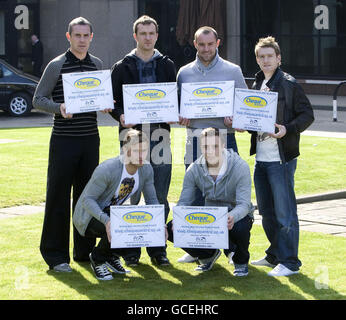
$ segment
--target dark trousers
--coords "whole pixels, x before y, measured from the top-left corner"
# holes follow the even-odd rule
[[[45,213],[41,238],[40,249],[42,256],[50,268],[62,263],[70,263],[69,249],[70,227],[71,205],[71,190],[73,187],[73,198],[72,207],[74,208],[80,195],[91,176],[99,161],[99,136],[73,137],[62,137],[52,135],[50,142],[48,171],[47,176],[47,187]],[[82,237],[73,226],[74,250],[73,255],[75,260],[80,261],[87,260],[88,256],[95,244],[95,239],[89,239]]]
[[[248,250],[250,242],[250,232],[253,223],[253,219],[247,215],[247,216],[242,219],[234,224],[233,228],[229,232],[229,246],[235,245],[235,253],[232,259],[235,264],[247,264],[249,260],[250,255]],[[217,249],[207,249],[185,248],[181,248],[186,252],[193,257],[197,257],[200,259],[204,259],[212,257],[216,250]],[[167,224],[168,236],[168,241],[174,242],[173,236],[172,225],[172,220]]]
[[[85,232],[85,237],[90,239],[101,238],[98,244],[92,250],[92,256],[93,260],[97,263],[103,263],[107,261],[110,256],[114,255],[118,257],[122,256],[126,256],[128,249],[126,248],[116,249],[112,249],[108,240],[108,238],[105,225],[96,219],[92,218],[89,223],[87,228]]]

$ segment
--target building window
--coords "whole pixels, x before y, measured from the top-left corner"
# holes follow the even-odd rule
[[[243,0],[242,5],[242,50],[241,54],[243,73],[251,78],[258,69],[254,54],[254,47],[259,38],[271,35],[275,37],[280,45],[282,53],[282,68],[288,72],[299,78],[316,78],[337,79],[344,78],[346,74],[346,63],[342,63],[346,54],[346,2],[341,0],[293,0],[289,1],[281,0]]]

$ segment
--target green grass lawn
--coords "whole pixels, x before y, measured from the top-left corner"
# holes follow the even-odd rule
[[[266,275],[271,270],[266,267],[249,267],[249,276],[244,278],[237,278],[232,275],[233,266],[229,265],[225,256],[221,256],[211,271],[202,274],[194,271],[196,264],[180,264],[175,261],[184,253],[181,249],[175,248],[169,243],[168,254],[173,266],[159,268],[152,265],[146,251],[142,249],[141,265],[130,269],[132,273],[125,275],[115,275],[113,280],[104,282],[96,280],[88,263],[70,262],[74,272],[66,274],[49,271],[39,252],[39,245],[43,214],[37,214],[0,220],[0,284],[0,300],[5,299],[103,299],[141,300],[172,299],[202,300],[275,299],[345,299],[346,289],[346,270],[343,264],[345,254],[346,238],[301,231],[300,255],[303,265],[299,274],[290,277],[274,278]],[[250,249],[251,259],[261,258],[268,244],[262,228],[256,225],[252,228]]]
[[[39,252],[39,246],[43,217],[43,213],[0,220],[0,299],[177,299],[338,299],[345,299],[346,289],[346,270],[343,265],[346,242],[345,238],[301,231],[300,255],[303,265],[300,274],[287,278],[273,278],[266,275],[270,268],[249,268],[249,276],[245,278],[236,278],[232,276],[233,267],[228,264],[225,257],[221,256],[211,272],[200,274],[194,271],[195,264],[179,264],[175,261],[184,253],[169,243],[168,254],[174,265],[163,268],[152,266],[144,249],[142,253],[141,265],[132,269],[129,275],[116,275],[114,281],[100,282],[95,279],[88,263],[71,263],[74,272],[70,274],[58,274],[48,270]],[[50,128],[29,128],[25,129],[0,129],[1,139],[20,140],[16,142],[0,144],[0,207],[28,204],[37,204],[45,201],[46,175]],[[346,148],[346,139],[338,139],[307,137],[303,136],[301,140],[301,154],[296,174],[296,190],[297,196],[341,189],[345,188],[344,175],[340,174],[346,171],[344,156]],[[169,202],[176,202],[180,194],[184,172],[183,160],[185,145],[185,129],[172,129],[173,171],[169,197]],[[119,155],[117,127],[101,127],[101,161]],[[261,258],[268,245],[264,232],[260,226],[253,226],[250,248],[251,259]],[[254,157],[249,158],[249,134],[236,134],[240,154],[249,164],[253,173]]]
[[[48,161],[48,151],[51,128],[24,128],[22,129],[0,129],[0,139],[18,140],[18,142],[0,144],[0,207],[6,207],[25,204],[37,204],[45,201],[46,177]],[[345,189],[345,179],[342,173],[346,171],[346,163],[344,159],[344,155],[346,148],[346,139],[312,137],[301,136],[301,152],[295,177],[296,195],[298,196],[336,190]],[[183,163],[185,148],[185,130],[180,128],[174,128],[171,135],[173,159],[173,169],[169,197],[169,202],[177,202],[181,191],[183,176],[185,171]],[[101,146],[100,151],[100,161],[119,155],[118,131],[117,127],[100,127]],[[240,155],[248,162],[252,173],[254,165],[254,157],[249,157],[249,143],[250,135],[246,133],[237,134],[237,139]],[[255,199],[255,194],[253,190],[253,199]]]

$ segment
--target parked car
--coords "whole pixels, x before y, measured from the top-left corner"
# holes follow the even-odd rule
[[[13,116],[21,116],[26,115],[31,112],[32,106],[32,100],[34,92],[39,80],[37,77],[27,74],[17,69],[6,62],[0,58],[0,110],[4,110]]]

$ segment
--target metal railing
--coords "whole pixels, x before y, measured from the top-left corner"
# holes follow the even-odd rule
[[[341,81],[335,89],[333,96],[333,121],[336,122],[337,120],[337,96],[339,88],[344,84],[346,84],[346,79],[345,81]]]

